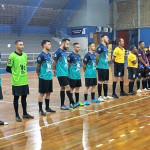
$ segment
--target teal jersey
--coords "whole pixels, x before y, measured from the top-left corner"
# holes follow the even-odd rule
[[[81,79],[80,66],[80,59],[81,59],[79,54],[75,54],[74,52],[72,53],[68,56],[68,63],[70,64],[69,67],[69,78],[72,79],[78,80]]]
[[[37,63],[41,65],[40,66],[39,78],[46,80],[52,80],[53,77],[52,72],[51,56],[49,53],[47,54],[43,52],[41,53],[40,53],[37,59]]]
[[[100,44],[97,48],[97,53],[99,54],[99,58],[97,68],[102,69],[109,69],[108,60],[108,47],[103,45],[104,44]]]
[[[84,77],[87,78],[96,78],[97,77],[96,72],[96,58],[94,52],[92,55],[89,51],[85,56],[83,62],[85,65],[86,63],[86,67]]]
[[[56,61],[55,76],[58,77],[67,76],[68,78],[68,67],[67,56],[65,51],[59,48],[55,53],[54,56],[54,61]]]

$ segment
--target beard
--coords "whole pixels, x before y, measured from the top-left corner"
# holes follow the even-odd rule
[[[68,48],[64,46],[63,48],[66,52],[68,49]]]

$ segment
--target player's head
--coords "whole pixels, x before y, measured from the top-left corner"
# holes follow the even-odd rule
[[[69,48],[70,40],[70,39],[62,39],[61,44],[61,45],[64,51],[65,49],[65,51]]]
[[[109,39],[107,35],[103,34],[101,36],[101,41],[107,43],[105,44],[109,44]]]
[[[145,48],[145,44],[144,41],[140,41],[139,43],[139,47],[140,49],[144,49]]]
[[[92,42],[88,44],[89,51],[90,50],[95,51],[96,49],[95,44]]]
[[[41,42],[41,46],[48,51],[51,49],[51,44],[49,40],[44,40]]]
[[[123,47],[124,47],[124,39],[123,38],[119,38],[117,41],[118,46]]]
[[[24,45],[23,41],[19,40],[18,40],[16,41],[15,42],[15,46],[17,50],[22,51],[24,50]]]
[[[135,54],[137,53],[137,49],[135,45],[133,45],[130,47],[130,51]]]
[[[73,44],[74,50],[78,53],[80,51],[80,47],[79,43],[75,43]]]

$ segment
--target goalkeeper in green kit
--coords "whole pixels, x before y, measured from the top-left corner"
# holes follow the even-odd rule
[[[19,96],[21,96],[21,100],[23,111],[23,118],[29,119],[33,119],[34,117],[28,114],[26,108],[27,110],[27,104],[26,100],[27,96],[29,93],[28,79],[27,72],[27,55],[23,52],[24,46],[23,41],[19,40],[15,42],[16,50],[16,51],[11,54],[8,59],[6,71],[10,73],[11,73],[12,93],[14,96],[14,108],[16,116],[16,121],[18,122],[22,122],[22,120],[19,115],[18,110],[18,104]]]

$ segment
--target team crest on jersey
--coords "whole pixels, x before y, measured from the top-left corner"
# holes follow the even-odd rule
[[[8,62],[6,63],[11,64],[11,59],[8,59]]]
[[[41,61],[41,59],[42,58],[38,57],[38,61]]]
[[[68,60],[70,60],[70,57],[68,57]]]
[[[97,49],[100,51],[101,51],[101,48]]]
[[[86,61],[87,61],[87,58],[83,59]]]
[[[57,54],[55,54],[54,57],[57,57]]]

